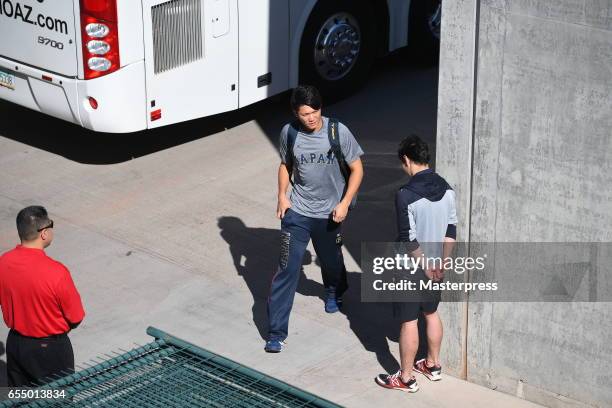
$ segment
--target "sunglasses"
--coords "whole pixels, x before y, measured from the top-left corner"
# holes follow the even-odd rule
[[[39,232],[40,232],[46,229],[53,228],[54,224],[53,220],[50,220],[50,224],[37,230]]]

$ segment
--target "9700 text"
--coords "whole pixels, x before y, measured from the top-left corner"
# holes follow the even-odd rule
[[[39,44],[48,45],[54,48],[60,49],[61,51],[64,47],[64,43],[56,41],[42,36],[38,36],[38,42]]]

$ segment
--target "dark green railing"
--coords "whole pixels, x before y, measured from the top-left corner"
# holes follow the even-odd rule
[[[24,401],[3,401],[0,407],[120,407],[124,408],[169,407],[267,407],[290,408],[296,407],[313,408],[336,408],[338,405],[221,356],[182,340],[150,326],[146,333],[155,338],[153,342],[107,359],[88,368],[55,380],[37,389],[63,389],[67,398]]]

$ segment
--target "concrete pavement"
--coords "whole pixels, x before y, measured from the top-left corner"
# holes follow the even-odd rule
[[[147,137],[159,139],[176,137],[184,143],[148,151],[125,141],[132,135],[91,135],[76,127],[1,103],[0,116],[12,123],[0,127],[0,251],[12,248],[17,240],[13,219],[20,208],[33,204],[45,204],[55,222],[55,242],[47,253],[69,266],[88,312],[84,323],[71,335],[78,364],[110,351],[150,341],[144,330],[151,325],[348,407],[394,406],[401,403],[417,407],[529,407],[537,405],[448,376],[434,384],[419,376],[420,392],[411,395],[382,389],[374,384],[374,375],[397,368],[397,333],[390,321],[388,306],[359,303],[359,243],[366,232],[370,240],[393,238],[392,193],[401,182],[394,151],[400,137],[410,131],[431,132],[435,127],[435,90],[418,85],[436,78],[434,69],[403,73],[384,68],[364,92],[327,110],[351,125],[367,153],[366,171],[373,175],[366,180],[358,209],[346,226],[348,240],[345,253],[352,287],[347,296],[345,312],[327,316],[323,311],[321,278],[312,247],[296,297],[287,349],[277,356],[263,353],[266,289],[278,257],[278,221],[274,218],[277,159],[275,143],[279,126],[286,118],[286,107],[270,101],[243,112],[132,136],[146,144]],[[86,138],[91,136],[100,156],[89,150]],[[76,141],[79,146],[65,147],[67,141]],[[402,86],[398,86],[397,75],[404,75]],[[385,97],[397,103],[385,105]],[[0,339],[7,333],[3,326]]]

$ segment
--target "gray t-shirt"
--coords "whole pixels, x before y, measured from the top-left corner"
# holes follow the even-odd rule
[[[293,148],[293,172],[294,184],[290,198],[292,210],[302,215],[314,218],[327,219],[341,199],[345,186],[345,180],[341,173],[340,168],[332,152],[328,137],[328,118],[323,117],[323,126],[318,132],[310,133],[298,132]],[[350,164],[364,154],[361,148],[348,128],[340,123],[338,127],[339,138],[342,152],[346,161]],[[289,123],[282,128],[280,139],[280,153],[282,162],[287,163],[287,139]]]

